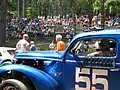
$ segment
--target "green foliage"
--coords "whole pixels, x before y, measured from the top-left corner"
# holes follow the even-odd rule
[[[33,18],[37,17],[36,6],[29,4],[26,11],[27,11],[27,17],[32,18]]]
[[[16,13],[17,9],[17,6],[15,1],[13,0],[7,0],[7,11],[11,11],[15,13]]]
[[[119,7],[120,3],[120,0],[107,0],[105,3],[105,8],[109,10],[110,13],[120,13],[120,5]]]
[[[43,15],[58,15],[67,16],[65,15],[73,16],[74,13],[79,14],[77,15],[84,13],[89,13],[93,11],[93,12],[100,11],[101,7],[100,9],[101,5],[100,7],[101,0],[26,0],[28,1],[26,10],[27,12],[27,17],[31,17],[32,18]],[[120,0],[104,0],[105,2],[105,10],[109,11],[105,13],[120,13]],[[11,11],[16,12],[17,10],[17,0],[6,0],[8,1],[7,6],[8,6],[8,10]],[[21,1],[23,0],[19,0]]]
[[[95,0],[94,4],[93,2],[94,12],[96,10],[100,10],[100,0]]]
[[[26,11],[27,11],[27,17],[32,17],[32,9],[31,4],[29,4]]]
[[[37,45],[37,50],[41,50],[39,51],[45,50],[49,50],[49,44],[43,43],[45,44],[41,44]]]

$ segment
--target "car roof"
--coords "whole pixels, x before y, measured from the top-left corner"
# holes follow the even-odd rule
[[[90,36],[101,35],[112,35],[110,34],[115,35],[120,35],[120,29],[103,29],[105,30],[97,31],[85,32],[78,34],[74,37],[74,40],[80,37]]]

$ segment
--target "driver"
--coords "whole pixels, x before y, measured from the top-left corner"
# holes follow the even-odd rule
[[[108,39],[103,39],[99,42],[101,43],[97,43],[99,44],[99,50],[90,54],[87,55],[89,56],[105,56],[109,57],[113,56],[112,52],[110,50],[110,43]]]

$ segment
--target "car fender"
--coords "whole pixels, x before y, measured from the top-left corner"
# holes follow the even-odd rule
[[[17,64],[13,64],[11,65],[7,65],[0,67],[0,74],[4,73],[5,72],[10,70],[14,70],[20,72],[24,74],[29,78],[30,78],[30,79],[35,87],[36,89],[37,90],[57,90],[55,89],[58,85],[58,82],[49,75],[44,72],[40,70],[29,66]]]

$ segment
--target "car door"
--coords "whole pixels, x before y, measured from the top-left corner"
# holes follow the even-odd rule
[[[113,78],[111,78],[112,75],[115,76],[115,72],[111,72],[111,70],[115,68],[115,63],[116,55],[115,51],[116,49],[113,45],[109,47],[110,49],[110,53],[114,55],[112,56],[107,55],[109,56],[100,55],[102,56],[88,56],[92,53],[93,55],[99,48],[96,47],[95,44],[96,41],[100,41],[104,38],[99,38],[97,39],[90,40],[88,39],[78,41],[76,44],[71,50],[71,51],[73,54],[76,60],[75,75],[75,90],[114,90],[113,87],[115,87],[115,85],[112,87],[113,81],[112,83]],[[111,45],[111,42],[115,42],[114,41],[113,39],[109,39]],[[79,45],[77,45],[78,42],[79,42]],[[106,45],[107,47],[109,46],[107,45]],[[118,88],[115,89],[118,90]],[[115,79],[114,82],[115,84]],[[96,49],[93,49],[94,48]]]

